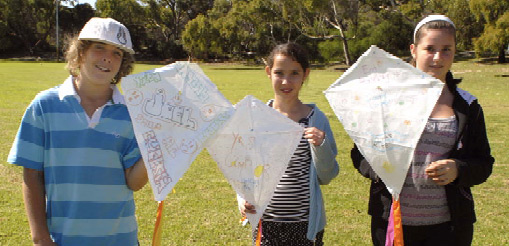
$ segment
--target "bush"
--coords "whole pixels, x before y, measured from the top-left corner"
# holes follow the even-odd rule
[[[318,44],[318,48],[319,52],[323,58],[326,63],[330,63],[334,61],[343,61],[344,59],[343,54],[344,56],[343,48],[341,44],[340,40],[326,40],[328,41],[323,41]]]

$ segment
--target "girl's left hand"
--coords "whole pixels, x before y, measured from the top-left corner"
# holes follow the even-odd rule
[[[458,171],[457,166],[455,161],[451,159],[444,159],[433,162],[429,164],[425,171],[429,178],[431,178],[436,184],[441,185],[446,185],[452,182],[456,179],[458,175]]]
[[[309,128],[305,128],[304,135],[304,139],[305,137],[308,141],[309,142],[314,145],[317,146],[321,145],[323,142],[325,137],[325,133],[315,127],[307,127]]]

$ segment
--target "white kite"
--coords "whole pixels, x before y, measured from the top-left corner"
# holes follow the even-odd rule
[[[427,74],[394,56],[372,45],[343,75],[324,92],[331,107],[346,131],[353,140],[366,160],[384,183],[399,205],[399,196],[412,159],[414,150],[444,85],[441,81]]]
[[[276,187],[285,171],[291,158],[301,139],[304,129],[298,124],[252,96],[247,96],[235,105],[235,113],[227,124],[219,131],[214,139],[208,143],[207,149],[220,168],[222,172],[239,196],[256,207],[257,214],[246,214],[254,231],[259,221],[272,197]]]
[[[216,87],[196,64],[185,62],[178,62],[170,65],[123,78],[121,83],[126,103],[131,117],[139,147],[146,165],[155,200],[162,201],[187,170],[208,139],[216,133],[223,126],[233,113],[233,106],[219,91]]]

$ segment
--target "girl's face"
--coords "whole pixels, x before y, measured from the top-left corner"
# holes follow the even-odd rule
[[[299,92],[305,79],[306,79],[309,74],[309,68],[304,71],[301,65],[296,61],[292,57],[279,54],[274,56],[274,60],[273,67],[271,68],[267,66],[266,68],[266,72],[269,78],[271,79],[274,92],[276,96],[293,97],[298,98]]]
[[[82,56],[82,61],[80,67],[80,72],[81,82],[88,82],[94,84],[110,84],[112,80],[118,73],[122,63],[123,51],[115,46],[98,42],[93,42],[85,51]]]
[[[438,29],[425,29],[427,30],[422,30],[423,34],[418,44],[412,44],[410,47],[412,55],[416,62],[416,67],[442,81],[445,82],[446,73],[450,70],[454,59],[455,49],[455,38],[448,30]]]

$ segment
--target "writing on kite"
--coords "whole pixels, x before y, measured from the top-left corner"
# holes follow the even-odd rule
[[[150,130],[144,133],[143,132],[144,145],[147,151],[147,161],[154,178],[154,183],[156,186],[159,193],[163,190],[165,186],[169,184],[172,180],[164,166],[164,162],[163,155],[160,144],[156,137],[154,130]]]
[[[369,147],[379,152],[386,153],[384,152],[391,151],[401,148],[401,145],[406,145],[409,140],[407,134],[404,134],[397,131],[386,131],[384,134],[378,135],[371,133],[367,133],[372,135],[370,139],[367,139],[366,143],[366,147]]]
[[[218,114],[214,120],[210,122],[206,129],[204,129],[202,133],[196,137],[196,141],[200,142],[204,142],[205,140],[209,139],[209,137],[216,133],[224,124],[230,117],[230,113],[227,111],[223,111]]]
[[[186,73],[185,76],[185,80],[188,84],[196,96],[201,102],[205,102],[209,99],[209,95],[208,93],[209,87],[200,80],[195,73]],[[182,75],[182,69],[178,72]]]
[[[154,122],[147,119],[141,114],[140,114],[136,117],[135,121],[143,126],[147,128],[159,130],[161,129],[161,124],[159,123]]]
[[[143,73],[137,76],[133,77],[137,88],[141,88],[148,84],[153,83],[158,83],[162,81],[160,74],[161,73],[156,73],[146,72],[148,73]]]
[[[162,89],[156,89],[156,90],[152,97],[146,99],[143,108],[143,112],[151,117],[167,122],[174,123],[178,126],[186,128],[195,131],[197,128],[197,123],[192,117],[191,119],[192,108],[187,106],[175,105],[170,103],[165,100],[165,91]]]
[[[181,139],[180,141],[175,138],[175,137],[170,136],[162,140],[164,148],[169,154],[172,158],[176,157],[177,153],[191,154],[195,153],[198,147],[196,143],[193,139]]]
[[[260,185],[260,181],[259,179],[249,178],[243,178],[239,179],[230,180],[228,181],[232,184],[230,185],[235,185],[235,187],[239,187],[242,191],[243,192],[252,192],[256,190],[259,186]]]

